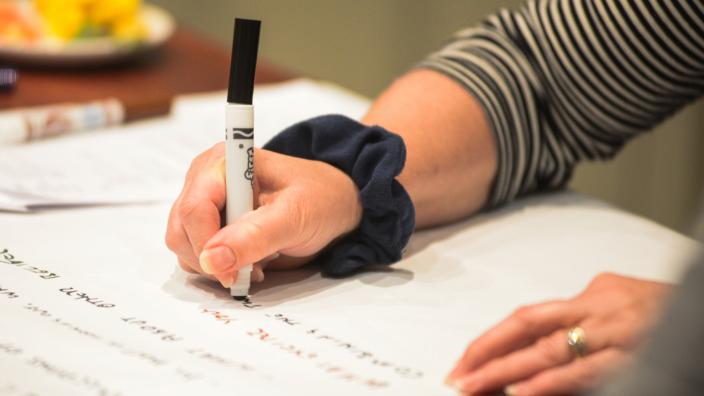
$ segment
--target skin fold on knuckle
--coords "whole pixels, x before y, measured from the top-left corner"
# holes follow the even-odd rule
[[[214,157],[210,162],[207,168],[207,172],[203,176],[208,178],[208,183],[210,190],[210,196],[223,196],[224,201],[225,189],[225,181],[226,177],[225,168],[225,157]]]
[[[539,336],[536,331],[536,324],[535,320],[536,312],[537,308],[532,305],[520,307],[513,312],[509,318],[514,324],[520,327],[525,338],[533,338]]]
[[[175,253],[181,249],[181,243],[183,238],[177,234],[181,231],[179,226],[178,232],[175,227],[169,226],[165,235],[165,243],[168,249]]]
[[[523,323],[529,324],[533,315],[534,317],[535,306],[531,305],[526,306],[522,306],[516,309],[512,312],[511,316]]]
[[[189,236],[194,236],[203,241],[206,241],[211,238],[219,231],[221,222],[221,215],[220,210],[214,203],[207,201],[203,201],[190,213],[188,218],[185,219],[187,225],[191,226],[198,224],[199,235],[190,235],[191,231],[187,229]],[[209,234],[201,235],[206,232]]]
[[[198,207],[199,203],[197,199],[189,195],[184,195],[179,205],[176,209],[176,213],[178,217],[182,223],[187,221]]]
[[[547,362],[555,364],[562,363],[566,360],[565,351],[567,347],[567,340],[566,335],[561,332],[556,333],[540,339],[535,343],[536,351],[540,356],[543,359]]]
[[[614,273],[608,272],[602,272],[595,276],[587,287],[587,291],[606,287],[607,288],[617,285],[622,282],[625,278],[622,276]]]
[[[166,246],[179,257],[191,255],[191,247],[190,243],[179,221],[175,221],[169,224],[165,238]]]
[[[215,158],[224,157],[225,149],[225,143],[223,142],[219,142],[212,145],[211,148],[206,151],[210,158]]]
[[[208,150],[199,154],[191,160],[188,170],[186,174],[186,185],[188,185],[191,180],[197,175],[201,168],[203,163],[206,159],[208,155],[210,150]]]
[[[180,242],[180,237],[178,234],[181,230],[181,225],[178,219],[177,209],[181,201],[180,194],[170,209],[165,233],[164,238],[165,244],[171,251],[175,251],[174,249]]]

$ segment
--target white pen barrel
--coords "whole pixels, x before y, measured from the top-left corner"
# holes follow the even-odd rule
[[[253,109],[252,105],[228,104],[226,108],[226,134],[225,138],[226,164],[226,224],[231,224],[245,213],[253,209],[254,154],[253,139]],[[237,279],[231,287],[231,295],[241,297],[246,296],[249,290],[251,265],[239,270]]]
[[[226,220],[229,225],[245,213],[253,209],[253,179],[254,175],[253,162],[253,109],[251,105],[228,104],[226,112],[226,183],[227,187],[226,210]]]

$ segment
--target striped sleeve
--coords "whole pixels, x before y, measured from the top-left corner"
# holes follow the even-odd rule
[[[443,73],[464,86],[480,103],[494,133],[498,151],[498,168],[487,207],[495,207],[533,191],[559,188],[567,183],[574,167],[580,161],[610,158],[632,137],[651,128],[704,93],[704,2],[700,0],[534,0],[518,11],[503,10],[487,19],[479,26],[459,31],[446,46],[423,61],[419,66]]]

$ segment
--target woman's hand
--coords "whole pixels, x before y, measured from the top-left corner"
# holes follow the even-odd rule
[[[630,278],[612,274],[601,274],[595,278],[581,294],[567,301],[555,301],[520,308],[509,317],[470,344],[464,354],[448,377],[447,382],[467,394],[479,394],[502,389],[509,395],[529,395],[574,394],[592,388],[600,378],[626,360],[631,350],[640,343],[644,332],[649,329],[657,318],[663,299],[671,287],[667,284]],[[586,350],[584,357],[576,357],[567,344],[567,331],[576,326],[582,327],[586,336]]]
[[[198,156],[191,164],[182,192],[171,208],[166,236],[166,244],[178,257],[179,264],[185,271],[212,276],[227,288],[235,281],[239,269],[247,265],[260,263],[274,257],[268,264],[271,268],[288,268],[302,265],[336,238],[355,229],[360,221],[362,212],[357,189],[352,180],[340,170],[323,162],[296,158],[264,150],[255,150],[255,210],[244,215],[234,223],[221,228],[221,219],[226,199],[224,161],[224,144],[220,143]],[[256,264],[252,279],[260,281],[264,278],[260,266]]]

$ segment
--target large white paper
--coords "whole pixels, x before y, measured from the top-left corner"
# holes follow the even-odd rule
[[[231,300],[228,291],[211,282],[182,272],[162,242],[169,205],[86,208],[31,214],[0,214],[0,261],[0,394],[105,395],[228,395],[237,394],[338,395],[391,394],[426,395],[455,394],[441,382],[468,342],[519,305],[555,298],[566,298],[580,291],[598,272],[609,271],[662,280],[675,280],[682,270],[683,259],[699,247],[695,242],[657,225],[573,193],[564,193],[530,199],[497,212],[446,227],[415,234],[404,260],[388,271],[368,272],[344,279],[324,279],[313,269],[268,274],[265,282],[254,287],[249,307]]]
[[[135,123],[122,127],[90,131],[86,133],[58,139],[41,141],[19,146],[0,147],[0,210],[24,211],[53,206],[151,202],[172,200],[177,194],[188,166],[196,155],[223,139],[225,93],[180,98],[177,102],[170,117]],[[260,146],[285,127],[310,117],[328,113],[340,113],[356,118],[360,117],[368,105],[368,101],[331,85],[318,83],[310,80],[296,80],[291,82],[257,88],[254,97],[255,119],[255,145]]]
[[[55,205],[76,207],[30,214],[0,213],[0,394],[194,395],[267,395],[454,394],[441,381],[468,342],[519,305],[577,294],[598,272],[611,271],[663,280],[674,280],[681,272],[685,257],[698,247],[695,242],[647,221],[569,192],[534,198],[474,220],[416,234],[403,260],[391,269],[368,272],[344,279],[323,279],[314,268],[268,274],[265,283],[253,287],[251,303],[236,303],[217,283],[182,273],[162,241],[168,210],[192,156],[222,139],[224,94],[189,97],[178,102],[170,118],[15,148],[0,148],[0,207],[13,210]],[[277,131],[299,120],[332,111],[359,118],[368,102],[331,87],[303,80],[268,88],[258,88],[255,103],[256,142],[259,146]],[[132,203],[128,206],[80,207],[92,203]]]

